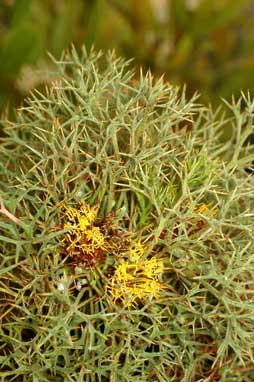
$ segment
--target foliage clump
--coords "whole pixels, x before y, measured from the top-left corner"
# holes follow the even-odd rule
[[[171,381],[195,382],[200,381],[242,382],[253,380],[254,338],[254,178],[250,170],[254,155],[252,147],[246,143],[253,130],[254,102],[247,94],[227,105],[233,116],[226,120],[221,113],[198,104],[196,95],[187,101],[184,92],[160,80],[155,81],[149,73],[135,80],[125,61],[110,54],[106,56],[92,52],[79,55],[73,50],[58,61],[58,79],[43,94],[34,93],[16,113],[15,121],[3,120],[4,133],[0,149],[1,190],[0,229],[1,249],[0,286],[1,308],[0,344],[1,378],[5,381],[41,381],[132,382]],[[219,139],[224,126],[231,124],[233,137],[225,143]]]

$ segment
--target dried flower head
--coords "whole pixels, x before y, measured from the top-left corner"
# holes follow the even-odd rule
[[[100,262],[105,258],[105,254],[111,251],[113,251],[114,245],[110,237],[105,233],[102,230],[98,224],[97,213],[98,215],[98,206],[90,206],[84,203],[81,203],[78,209],[66,206],[63,218],[64,223],[63,226],[66,232],[62,240],[65,245],[64,252],[71,257],[74,263],[81,263],[89,266],[93,266]]]

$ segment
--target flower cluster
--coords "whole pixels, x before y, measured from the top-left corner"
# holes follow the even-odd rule
[[[82,203],[78,209],[70,207],[65,207],[64,220],[63,228],[67,231],[66,232],[62,240],[65,244],[65,252],[76,261],[83,264],[91,266],[95,265],[109,249],[112,249],[112,243],[109,243],[108,237],[102,231],[97,222],[97,218],[98,208],[95,206],[90,206],[84,203]]]
[[[64,254],[70,258],[72,265],[78,264],[87,267],[94,267],[101,263],[106,261],[106,254],[113,257],[114,271],[111,264],[111,275],[108,280],[107,287],[113,299],[114,303],[122,303],[129,307],[133,307],[140,301],[159,297],[164,285],[160,282],[159,278],[164,269],[162,260],[154,256],[150,258],[146,258],[145,253],[145,248],[140,241],[135,243],[128,233],[123,237],[119,236],[119,232],[113,230],[111,223],[109,228],[105,230],[105,225],[106,218],[100,220],[97,218],[98,210],[97,206],[90,206],[83,203],[77,208],[69,207],[65,206],[62,226],[66,231],[61,241],[65,244],[63,250]]]
[[[145,300],[153,298],[158,298],[163,287],[161,282],[159,281],[159,277],[163,270],[164,269],[162,260],[155,257],[148,259],[143,259],[145,249],[139,241],[138,243],[134,243],[128,254],[128,259],[121,262],[116,268],[110,284],[109,289],[115,303],[121,302],[128,307],[132,307],[139,301]]]

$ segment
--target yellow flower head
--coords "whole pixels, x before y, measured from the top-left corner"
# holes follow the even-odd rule
[[[136,244],[135,242],[129,252],[129,257],[131,261],[136,262],[142,257],[145,251],[145,249],[143,245],[142,245],[140,241],[139,240]]]
[[[150,298],[158,298],[163,287],[159,279],[160,274],[163,272],[164,268],[162,260],[155,257],[148,259],[142,259],[145,250],[141,243],[139,242],[134,244],[132,248],[129,251],[127,260],[123,260],[116,268],[115,272],[111,280],[111,284],[109,286],[109,290],[115,303],[120,302],[129,307],[134,306],[139,300],[146,300]]]
[[[64,227],[73,232],[77,232],[81,233],[85,231],[86,228],[94,224],[95,221],[97,217],[98,209],[97,207],[93,206],[92,207],[82,203],[80,209],[78,209],[70,207],[65,207],[65,217],[67,221],[64,225]]]
[[[196,207],[194,211],[201,214],[211,216],[213,217],[216,216],[217,212],[217,209],[212,207],[212,203],[207,204],[203,203]]]
[[[94,206],[90,206],[84,203],[82,203],[78,209],[70,207],[65,207],[64,220],[63,226],[66,231],[66,233],[62,240],[66,245],[65,250],[69,256],[76,257],[80,262],[89,263],[91,266],[103,253],[109,249],[109,243],[100,228],[96,224],[98,208]]]

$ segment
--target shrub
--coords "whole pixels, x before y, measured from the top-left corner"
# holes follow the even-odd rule
[[[1,162],[1,216],[0,227],[1,249],[1,343],[0,352],[2,381],[46,382],[51,381],[121,382],[180,381],[253,381],[254,319],[253,273],[254,267],[254,182],[252,174],[246,172],[253,160],[253,149],[246,143],[253,127],[254,103],[247,94],[227,105],[233,114],[229,122],[218,112],[199,104],[195,95],[187,101],[185,92],[159,80],[155,82],[149,73],[135,80],[127,62],[114,56],[83,52],[79,57],[74,49],[57,61],[59,77],[43,94],[37,92],[31,95],[25,106],[17,110],[14,121],[3,120],[4,134],[0,148]],[[223,124],[231,122],[233,131],[231,139],[224,144],[220,139]]]

